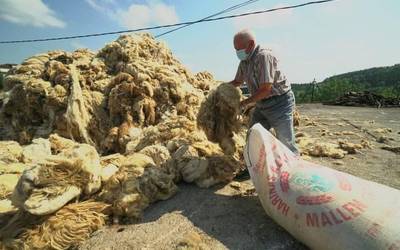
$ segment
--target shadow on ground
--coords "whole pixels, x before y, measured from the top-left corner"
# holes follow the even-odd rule
[[[216,187],[208,189],[203,189],[187,184],[180,184],[178,193],[172,198],[166,201],[158,202],[146,209],[142,221],[137,224],[104,228],[81,246],[81,249],[174,249],[192,230],[204,236],[203,244],[212,249],[308,249],[296,240],[283,229],[267,216],[256,195],[243,196],[229,185]],[[251,181],[243,181],[244,185]]]

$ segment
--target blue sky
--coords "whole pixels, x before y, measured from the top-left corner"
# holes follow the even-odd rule
[[[339,0],[335,2],[268,14],[194,25],[160,38],[165,41],[179,59],[194,72],[205,70],[210,71],[218,80],[231,80],[235,74],[238,63],[232,44],[232,37],[235,32],[243,28],[251,28],[255,33],[259,44],[271,48],[277,56],[290,82],[310,82],[314,78],[321,80],[332,75],[371,67],[392,65],[400,62],[400,0]],[[199,19],[244,0],[113,0],[72,0],[68,1],[52,0],[0,0],[0,40],[13,40],[70,35],[103,32],[178,22]],[[79,47],[87,47],[95,51],[118,36],[107,36],[72,40],[22,44],[0,44],[0,63],[19,63],[24,59],[34,54],[56,49],[73,50]],[[258,2],[233,12],[231,14],[301,3],[308,0],[279,1],[275,0],[259,0]],[[152,32],[156,35],[164,30]]]

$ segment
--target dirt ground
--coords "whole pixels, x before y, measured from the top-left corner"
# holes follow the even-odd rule
[[[359,143],[363,138],[371,143],[372,149],[364,149],[356,154],[348,155],[343,159],[337,160],[326,158],[312,158],[313,161],[362,178],[400,189],[400,155],[386,150],[381,149],[381,147],[388,146],[400,146],[400,108],[389,108],[383,109],[352,107],[330,106],[315,104],[311,105],[303,105],[299,106],[300,112],[303,116],[307,116],[316,121],[318,126],[301,126],[300,130],[305,132],[315,137],[319,136],[322,140],[333,141],[340,139],[346,139],[350,142]],[[328,136],[320,136],[320,129],[326,129],[331,132],[344,131],[356,132],[356,135]],[[387,137],[386,142],[382,143],[377,142],[376,138],[383,137]],[[382,133],[376,132],[380,129],[390,129],[392,132]],[[337,163],[343,163],[343,165],[337,165]],[[359,129],[354,127],[353,125],[359,127]]]
[[[266,215],[258,199],[250,180],[242,177],[234,182],[209,189],[201,189],[193,185],[183,184],[179,185],[179,193],[169,200],[156,203],[145,210],[142,220],[138,223],[126,225],[117,225],[106,227],[96,233],[79,248],[82,249],[308,249],[289,234]],[[400,109],[396,108],[386,109],[327,106],[316,104],[299,105],[299,112],[314,121],[316,125],[307,126],[303,123],[297,130],[328,141],[334,141],[338,139],[346,139],[351,142],[359,143],[361,139],[367,139],[371,144],[373,149],[364,149],[354,155],[346,155],[344,159],[337,160],[324,157],[310,159],[324,165],[370,180],[400,189],[400,155],[380,148],[385,145],[400,146]],[[320,136],[323,129],[333,132],[353,131],[357,135],[330,135]],[[374,130],[388,128],[392,132],[381,133]],[[384,135],[386,143],[379,143],[376,139]]]

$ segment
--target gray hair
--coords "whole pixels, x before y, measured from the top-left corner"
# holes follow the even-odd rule
[[[235,34],[234,39],[239,38],[244,39],[245,42],[251,41],[251,40],[255,41],[255,36],[253,32],[248,29],[245,29],[240,31]]]

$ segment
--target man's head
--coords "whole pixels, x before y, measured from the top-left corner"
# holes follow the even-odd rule
[[[252,52],[256,45],[255,38],[254,34],[249,30],[245,29],[235,34],[233,41],[235,50],[237,51],[239,59],[243,60],[243,55],[241,59],[239,54],[244,55],[244,54],[248,56]]]

